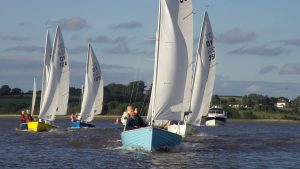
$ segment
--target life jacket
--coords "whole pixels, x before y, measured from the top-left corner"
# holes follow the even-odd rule
[[[21,114],[20,119],[21,124],[22,123],[26,123],[26,118],[24,114]]]

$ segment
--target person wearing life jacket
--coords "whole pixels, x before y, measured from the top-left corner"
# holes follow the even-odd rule
[[[139,115],[138,108],[135,108],[135,109],[131,106],[129,106],[129,113],[130,117],[127,120],[127,121],[126,125],[125,130],[130,130],[140,128],[142,127],[146,127],[147,126],[146,124],[143,120]]]
[[[21,124],[22,123],[26,123],[25,111],[24,110],[21,112],[20,119]]]
[[[71,122],[76,122],[77,120],[76,113],[72,113],[70,117]]]
[[[33,121],[33,116],[32,118],[31,114],[29,110],[26,110],[26,121],[27,123]]]

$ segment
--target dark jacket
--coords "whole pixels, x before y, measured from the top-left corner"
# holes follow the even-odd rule
[[[132,117],[134,118],[130,117],[128,118],[127,121],[125,130],[129,130],[138,128],[142,127],[146,127],[147,126],[146,124],[141,117],[137,115],[138,116]]]

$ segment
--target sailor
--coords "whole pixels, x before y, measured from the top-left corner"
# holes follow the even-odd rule
[[[130,107],[133,107],[129,105],[129,107],[128,105],[125,112],[123,112],[123,114],[121,118],[121,123],[125,126],[127,122],[127,120],[129,117],[129,113],[131,109]]]
[[[21,112],[20,121],[22,123],[26,123],[25,111],[24,110]]]
[[[77,120],[76,113],[72,113],[70,117],[71,122],[76,122]]]
[[[33,121],[33,117],[32,117],[30,112],[27,108],[26,113],[26,121],[27,123]]]
[[[136,129],[142,127],[146,127],[146,123],[143,120],[139,115],[138,108],[135,108],[134,111],[132,106],[130,106],[129,109],[129,113],[130,117],[127,120],[125,131],[126,130]]]

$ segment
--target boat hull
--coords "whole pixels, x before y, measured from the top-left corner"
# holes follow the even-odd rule
[[[151,127],[146,127],[142,128],[125,131],[121,133],[121,138],[123,146],[124,147],[128,149],[140,149],[148,151],[150,151],[167,148],[173,147],[180,144],[182,139],[183,138],[179,135],[162,129]]]
[[[173,124],[168,126],[168,131],[169,131],[176,134],[181,135],[183,137],[194,135],[192,134],[195,133],[197,129],[196,126],[193,126],[189,124],[183,124],[181,125]]]
[[[19,125],[19,129],[22,130],[27,130],[28,128],[28,127],[27,123],[20,123]]]
[[[225,125],[226,121],[226,118],[220,117],[207,117],[205,123],[206,126],[216,126]]]
[[[55,126],[41,122],[28,122],[28,129],[29,131],[38,132],[48,131],[53,128],[55,128]]]
[[[96,126],[94,125],[89,123],[79,122],[72,122],[71,125],[72,128],[92,128]]]

